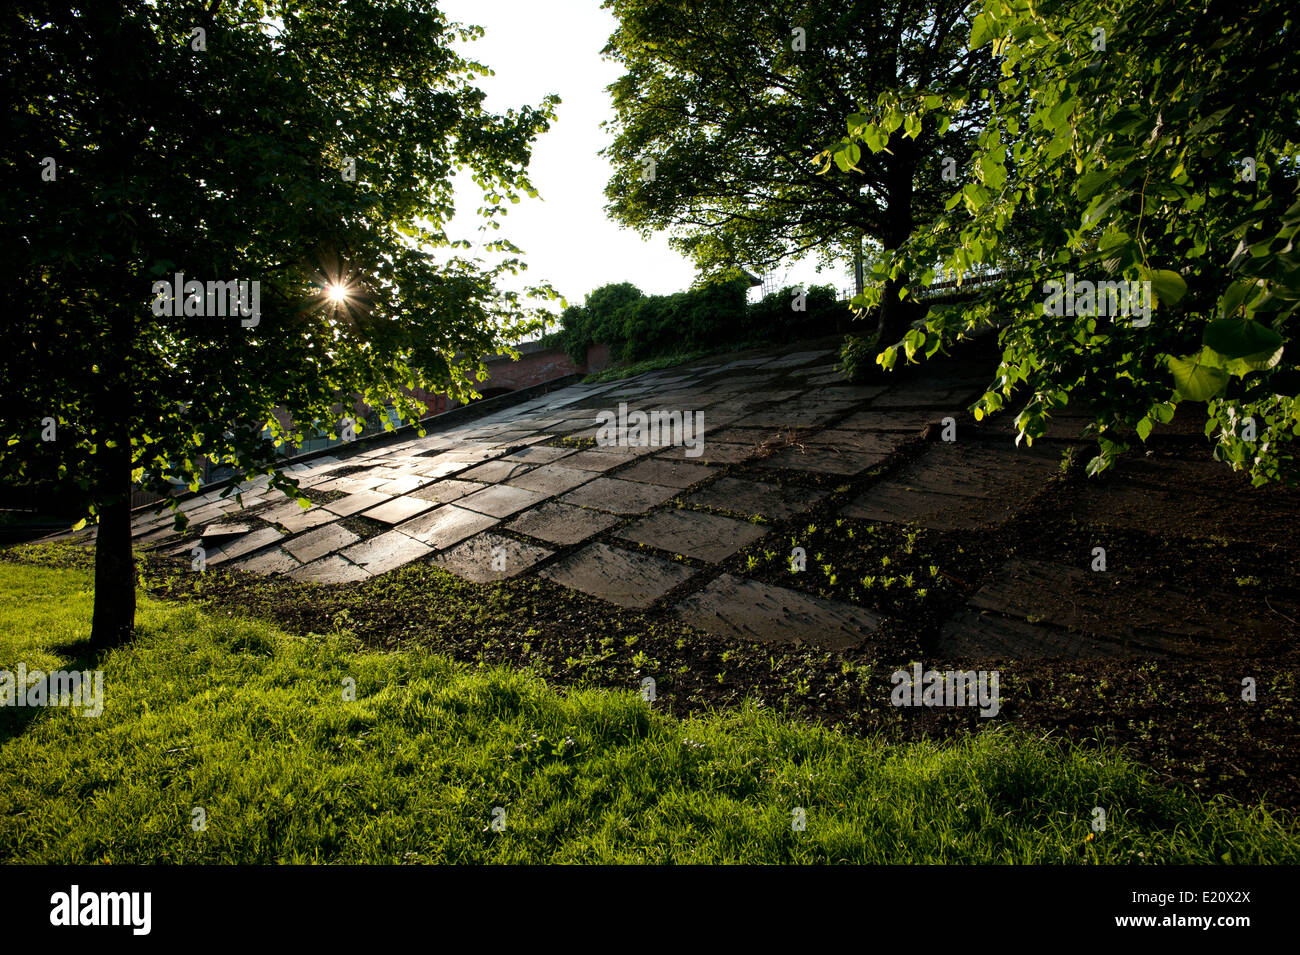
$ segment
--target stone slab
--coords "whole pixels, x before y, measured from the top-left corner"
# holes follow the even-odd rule
[[[568,468],[580,469],[599,473],[610,470],[625,462],[608,454],[590,450],[581,450],[564,459],[564,466]]]
[[[660,457],[654,457],[640,462],[618,474],[619,479],[684,489],[707,479],[716,473],[716,468],[686,460],[681,461]]]
[[[497,518],[453,505],[445,505],[397,526],[397,530],[431,547],[439,549],[452,546],[473,535],[493,526],[498,522]]]
[[[397,530],[391,530],[348,547],[339,553],[372,576],[392,570],[432,553],[432,548]]]
[[[485,489],[489,485],[457,479],[443,479],[412,492],[411,496],[441,504],[451,503],[478,491]]]
[[[459,506],[498,518],[504,518],[546,500],[547,495],[521,488],[513,487],[509,485],[495,485],[460,499]]]
[[[652,546],[658,549],[711,562],[719,562],[764,536],[767,530],[750,523],[703,512],[667,508],[635,522],[616,533],[616,537]]]
[[[313,506],[308,509],[301,508],[296,501],[291,500],[256,515],[269,523],[277,524],[292,533],[298,533],[334,520],[338,516],[321,506]]]
[[[671,449],[656,456],[655,460],[670,460],[711,466],[742,463],[758,455],[758,446],[750,444],[737,444],[717,442],[709,440],[704,443],[703,452],[699,457],[686,458],[685,449],[679,448]]]
[[[489,583],[517,576],[553,554],[551,549],[514,540],[503,535],[489,532],[477,535],[437,555],[433,562],[458,576],[476,583]]]
[[[506,460],[535,465],[552,463],[562,458],[575,453],[576,449],[570,447],[534,446],[523,448],[507,456]]]
[[[510,486],[522,488],[546,495],[557,495],[573,489],[595,478],[597,472],[567,467],[556,464],[547,464],[532,469],[507,481]]]
[[[433,477],[412,473],[400,476],[386,483],[379,485],[374,488],[376,492],[395,496],[408,494],[433,480]]]
[[[266,575],[287,574],[300,566],[299,562],[279,547],[272,547],[247,558],[237,561],[230,565],[232,569],[246,571]]]
[[[684,498],[687,504],[711,507],[748,517],[758,515],[773,521],[785,520],[807,510],[826,496],[827,492],[813,489],[793,487],[783,488],[775,484],[736,478],[724,477]]]
[[[426,499],[411,496],[393,498],[384,503],[363,512],[361,516],[392,525],[398,524],[435,507],[435,503]]]
[[[251,553],[268,545],[282,540],[283,536],[279,531],[273,528],[263,528],[245,535],[226,544],[215,550],[208,549],[205,561],[207,566],[215,566]]]
[[[540,575],[565,586],[629,609],[644,609],[695,574],[691,568],[647,554],[636,553],[602,543],[593,543],[564,559],[540,571]]]
[[[1047,561],[1014,558],[1004,563],[968,603],[968,607],[1053,626],[1120,644],[1125,650],[1171,652],[1177,654],[1194,654],[1201,648],[1232,645],[1251,646],[1255,641],[1251,634],[1267,632],[1268,625],[1244,602],[1226,595],[1183,593],[1171,587],[1138,589],[1119,572],[1091,572],[1085,559],[1082,567]],[[1230,628],[1223,625],[1223,619],[1233,620]]]
[[[932,654],[943,659],[976,661],[1002,659],[1026,660],[1112,658],[1131,656],[1134,652],[1117,643],[1098,640],[1087,635],[996,613],[965,608],[945,622]],[[1141,656],[1166,656],[1156,651],[1143,650]]]
[[[936,412],[914,411],[881,411],[867,410],[854,413],[836,423],[836,429],[843,430],[921,432],[931,422],[939,423],[944,415]],[[963,419],[955,408],[952,415],[960,423]]]
[[[522,463],[517,461],[499,460],[479,465],[458,475],[459,479],[485,484],[493,484],[521,476],[532,469],[532,465]]]
[[[389,500],[388,495],[382,494],[369,490],[363,490],[349,494],[345,497],[327,503],[321,506],[333,514],[339,516],[348,516],[381,504]]]
[[[240,536],[252,530],[252,525],[246,524],[214,524],[203,528],[200,535],[204,542]]]
[[[703,589],[689,596],[674,608],[673,615],[691,625],[716,635],[735,639],[785,644],[802,643],[839,651],[859,646],[879,627],[881,618],[870,610],[727,574],[723,574]]]
[[[298,581],[325,584],[351,583],[366,580],[370,575],[338,554],[331,554],[289,572],[288,576]]]
[[[906,439],[904,435],[846,430],[826,430],[800,440],[795,444],[786,447],[766,458],[766,466],[849,476],[855,475],[887,461]]]
[[[879,482],[843,510],[846,517],[895,523],[914,523],[936,530],[997,527],[1030,505],[1060,468],[1051,455],[1012,446],[983,447],[941,442],[934,442],[922,455],[899,473]]]
[[[1122,459],[1113,473],[1087,483],[1071,509],[1071,516],[1082,523],[1191,539],[1219,538],[1247,543],[1268,536],[1271,528],[1281,525],[1300,528],[1300,493],[1277,486],[1253,488],[1244,474],[1233,472],[1221,462],[1138,457]]]
[[[565,503],[594,508],[618,514],[632,514],[643,513],[651,508],[668,500],[679,492],[676,488],[603,477],[599,477],[563,496],[561,500]]]
[[[308,563],[324,555],[341,549],[359,540],[359,536],[336,523],[313,530],[287,541],[282,546],[300,562]]]
[[[578,543],[603,531],[619,522],[619,517],[598,511],[556,502],[550,502],[521,516],[508,526],[510,530],[557,545],[570,545]]]

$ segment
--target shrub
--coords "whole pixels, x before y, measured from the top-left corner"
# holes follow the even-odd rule
[[[633,362],[656,356],[709,349],[729,344],[777,342],[844,332],[851,314],[830,286],[811,286],[804,294],[805,311],[794,311],[791,306],[798,289],[790,286],[751,305],[746,302],[748,283],[743,277],[709,282],[678,294],[646,296],[630,283],[609,284],[593,291],[582,306],[570,306],[561,315],[562,330],[548,340],[565,348],[575,363],[582,364],[588,347],[598,342],[608,345],[615,361]]]

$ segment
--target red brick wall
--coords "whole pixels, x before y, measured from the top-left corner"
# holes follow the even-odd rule
[[[517,390],[575,373],[594,373],[605,369],[611,364],[609,346],[597,343],[588,349],[586,363],[581,366],[575,365],[564,350],[559,348],[541,349],[524,353],[518,361],[503,357],[489,359],[484,363],[489,372],[489,378],[474,385],[481,394],[502,389],[510,391]],[[417,391],[417,396],[426,404],[426,415],[440,414],[459,405],[444,395]],[[366,406],[358,404],[354,412],[363,417],[371,410]],[[281,411],[277,411],[277,416],[287,424],[287,416]]]
[[[607,345],[596,345],[588,349],[586,362],[580,366],[574,363],[563,349],[553,348],[523,354],[518,361],[503,357],[491,359],[485,363],[490,373],[489,379],[478,386],[480,391],[489,388],[503,388],[517,390],[575,373],[593,373],[609,366],[609,350]]]

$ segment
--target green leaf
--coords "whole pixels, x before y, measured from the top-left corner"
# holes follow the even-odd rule
[[[1240,280],[1232,283],[1221,298],[1220,307],[1221,317],[1232,317],[1247,298],[1250,293],[1258,291],[1260,286],[1253,280]]]
[[[970,50],[975,51],[992,40],[995,35],[996,25],[992,17],[986,13],[982,13],[973,18],[971,34],[968,45]]]
[[[991,157],[986,155],[979,160],[979,165],[984,183],[992,189],[999,189],[1006,180],[1006,172],[1004,166],[999,162]]]
[[[1093,170],[1085,174],[1078,180],[1075,190],[1076,194],[1080,200],[1087,200],[1099,189],[1115,175],[1114,169],[1107,169]]]
[[[1207,401],[1218,394],[1228,382],[1229,378],[1227,371],[1207,364],[1200,354],[1181,358],[1170,356],[1166,362],[1173,376],[1176,390],[1184,399],[1192,401]]]
[[[1179,273],[1171,270],[1150,270],[1144,268],[1140,269],[1143,278],[1151,283],[1152,291],[1161,303],[1173,306],[1186,295],[1188,289],[1185,281]]]
[[[1224,318],[1211,322],[1206,328],[1203,339],[1205,345],[1226,358],[1231,359],[1270,355],[1283,346],[1283,339],[1276,331],[1264,324],[1246,318]]]
[[[1224,366],[1230,374],[1243,377],[1251,372],[1268,370],[1276,366],[1281,359],[1284,348],[1280,346],[1272,352],[1266,350],[1249,356],[1228,360]]]

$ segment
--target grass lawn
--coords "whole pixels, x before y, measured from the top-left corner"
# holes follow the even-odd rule
[[[1300,832],[1292,819],[1163,785],[1113,752],[1063,748],[1008,728],[949,742],[894,745],[854,738],[751,705],[685,721],[663,715],[632,693],[584,688],[561,693],[527,672],[460,664],[422,650],[365,651],[348,636],[298,638],[256,621],[141,597],[137,641],[96,661],[87,656],[92,578],[85,570],[4,563],[0,563],[0,669],[103,669],[105,708],[100,718],[85,718],[66,708],[0,709],[0,859],[29,863],[363,862],[1094,862],[1113,863],[1300,862]],[[1092,834],[1093,808],[1106,809],[1106,831]],[[196,808],[204,811],[206,829],[196,830]],[[796,809],[802,809],[807,827],[796,830]]]

